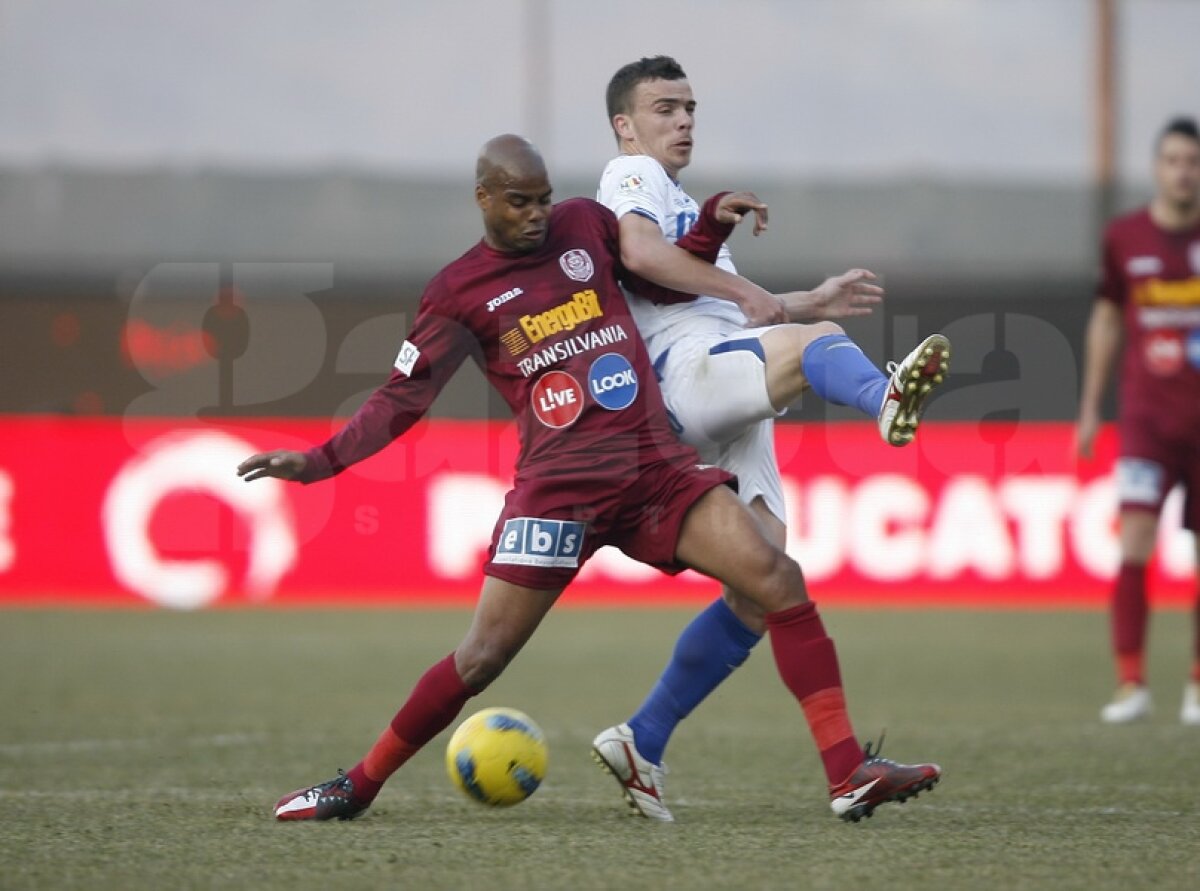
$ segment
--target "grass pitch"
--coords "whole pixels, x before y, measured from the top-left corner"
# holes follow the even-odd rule
[[[825,621],[838,644],[854,723],[863,740],[888,729],[884,754],[899,760],[939,760],[946,772],[941,786],[912,803],[882,806],[869,822],[843,825],[828,810],[823,774],[799,711],[778,680],[766,645],[679,729],[668,752],[667,795],[679,822],[662,826],[627,817],[615,783],[589,760],[590,739],[598,729],[627,717],[652,683],[689,612],[564,610],[554,613],[506,675],[467,709],[507,704],[529,712],[548,734],[549,777],[534,797],[514,809],[489,811],[451,787],[441,759],[449,730],[395,776],[366,817],[354,823],[276,824],[268,813],[277,796],[351,766],[393,714],[422,669],[451,650],[468,624],[465,612],[0,612],[0,888],[318,888],[507,889],[908,888],[1189,889],[1200,887],[1200,729],[1179,726],[1177,709],[1190,646],[1190,623],[1183,613],[1158,614],[1152,629],[1151,680],[1160,711],[1152,723],[1103,728],[1095,715],[1111,691],[1106,618],[1098,613],[829,611]]]

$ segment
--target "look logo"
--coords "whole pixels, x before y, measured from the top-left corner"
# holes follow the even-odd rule
[[[581,413],[583,406],[583,389],[571,375],[561,371],[551,371],[541,377],[533,386],[531,396],[534,413],[540,422],[551,428],[564,428],[575,422]]]
[[[636,374],[628,359],[618,353],[608,353],[596,359],[589,368],[588,381],[590,392],[598,404],[611,411],[623,410],[631,405],[637,396],[638,382]]]

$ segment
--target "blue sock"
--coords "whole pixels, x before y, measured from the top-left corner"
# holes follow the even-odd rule
[[[718,599],[689,623],[678,639],[672,658],[652,690],[637,712],[628,722],[634,733],[637,748],[641,755],[654,763],[659,763],[671,734],[679,722],[684,718],[745,660],[760,637],[744,625],[722,599]]]
[[[852,406],[873,418],[878,415],[889,380],[845,334],[820,336],[804,350],[802,361],[803,371],[813,390],[826,401],[839,405]]]

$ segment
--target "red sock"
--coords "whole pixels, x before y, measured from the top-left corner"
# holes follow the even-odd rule
[[[1144,655],[1148,610],[1146,592],[1146,566],[1129,563],[1123,563],[1120,568],[1113,590],[1111,619],[1112,643],[1117,667],[1118,683],[1144,684]]]
[[[409,697],[362,761],[347,773],[354,784],[354,798],[364,803],[372,802],[382,786],[393,773],[435,736],[449,725],[459,713],[467,700],[477,692],[466,687],[458,673],[453,653],[434,665],[420,678]]]
[[[784,683],[800,703],[821,757],[830,786],[839,784],[861,765],[865,754],[856,739],[847,712],[834,643],[827,635],[814,603],[808,601],[797,606],[767,615],[766,620],[777,668]]]

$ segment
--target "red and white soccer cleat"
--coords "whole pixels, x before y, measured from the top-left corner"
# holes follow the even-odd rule
[[[352,821],[368,809],[353,798],[353,781],[340,769],[338,777],[310,787],[294,791],[279,800],[274,809],[274,817],[280,821],[299,821],[304,820],[321,821],[335,819]]]
[[[593,758],[601,768],[618,780],[629,807],[634,813],[650,819],[666,822],[674,822],[674,817],[663,801],[665,765],[656,765],[646,759],[637,751],[631,728],[626,724],[621,724],[601,732],[593,741]]]
[[[879,431],[884,441],[893,446],[904,446],[913,440],[925,402],[934,388],[944,380],[949,367],[950,343],[944,335],[934,333],[924,340],[899,363],[891,362],[886,366],[891,378],[878,416]]]
[[[831,807],[835,814],[847,821],[857,822],[864,817],[870,817],[878,805],[892,801],[903,802],[936,785],[941,777],[941,768],[936,764],[904,765],[879,757],[879,748],[872,752],[869,741],[866,746],[864,762],[842,783],[830,789]]]

